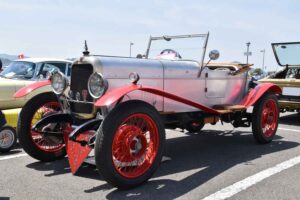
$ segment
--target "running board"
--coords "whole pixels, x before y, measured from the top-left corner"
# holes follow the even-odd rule
[[[212,107],[212,108],[216,110],[220,113],[223,114],[227,114],[237,112],[245,111],[247,108],[243,105],[216,105]]]

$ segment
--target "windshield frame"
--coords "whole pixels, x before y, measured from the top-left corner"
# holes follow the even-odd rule
[[[152,41],[161,40],[169,41],[173,39],[178,39],[191,38],[195,38],[199,37],[200,38],[204,38],[203,47],[202,47],[203,49],[202,58],[201,55],[199,56],[201,60],[201,65],[200,67],[201,69],[204,64],[204,61],[206,52],[209,35],[209,31],[208,33],[202,34],[195,34],[183,35],[179,35],[171,36],[167,35],[156,37],[154,37],[150,36],[147,48],[145,55],[145,58],[148,59],[149,54],[151,47]]]
[[[275,46],[280,45],[288,45],[292,44],[291,45],[295,44],[299,44],[300,46],[300,42],[282,42],[280,43],[272,43],[271,46],[272,44],[272,49],[276,60],[278,64],[278,65],[283,66],[300,66],[300,62],[299,64],[292,64],[294,65],[290,64],[283,64],[281,63],[275,47]]]

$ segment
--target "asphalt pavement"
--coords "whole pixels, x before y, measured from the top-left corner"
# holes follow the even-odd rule
[[[243,199],[300,199],[300,119],[300,114],[288,113],[281,116],[278,132],[273,142],[265,145],[259,145],[254,142],[250,128],[240,128],[234,129],[228,124],[206,125],[201,133],[192,134],[178,130],[167,130],[166,155],[169,159],[163,162],[153,177],[145,184],[132,190],[120,191],[106,183],[98,173],[94,166],[86,164],[82,166],[75,176],[71,174],[67,159],[60,160],[52,163],[41,163],[27,155],[18,147],[8,154],[0,154],[0,199],[134,199]]]

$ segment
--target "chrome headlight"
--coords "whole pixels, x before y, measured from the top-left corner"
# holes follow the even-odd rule
[[[88,81],[88,88],[90,95],[94,98],[99,98],[104,94],[107,89],[108,85],[107,81],[102,77],[102,75],[96,72],[90,76],[90,77]]]
[[[54,93],[60,95],[58,94],[62,94],[65,90],[67,86],[67,80],[64,75],[60,72],[56,72],[52,74],[51,79],[51,85],[53,89],[53,91]]]

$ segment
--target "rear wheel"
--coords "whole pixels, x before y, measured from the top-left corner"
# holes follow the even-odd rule
[[[0,129],[0,152],[4,153],[8,152],[13,148],[16,143],[17,139],[17,137],[15,129],[9,126],[5,126],[1,128]]]
[[[279,114],[279,110],[278,101],[276,95],[270,93],[266,93],[254,106],[254,108],[252,118],[252,127],[253,135],[256,141],[259,143],[263,144],[268,143],[272,141],[276,133],[278,125]]]
[[[150,105],[140,101],[128,101],[114,108],[104,120],[98,131],[95,148],[96,164],[98,169],[106,181],[115,186],[121,189],[128,189],[140,185],[149,179],[158,167],[162,158],[165,142],[165,132],[163,123],[158,112]]]
[[[50,114],[60,111],[60,108],[56,96],[52,93],[45,93],[37,96],[28,101],[20,113],[17,129],[20,143],[23,148],[29,155],[38,160],[46,162],[56,160],[61,158],[66,155],[65,145],[63,137],[52,136],[48,136],[41,133],[36,132],[32,130],[32,127],[37,121]],[[48,124],[42,129],[45,131],[56,131],[60,128],[58,124]]]
[[[205,122],[199,121],[195,122],[191,122],[187,124],[186,129],[189,133],[196,133],[201,131],[205,124],[203,123]]]

